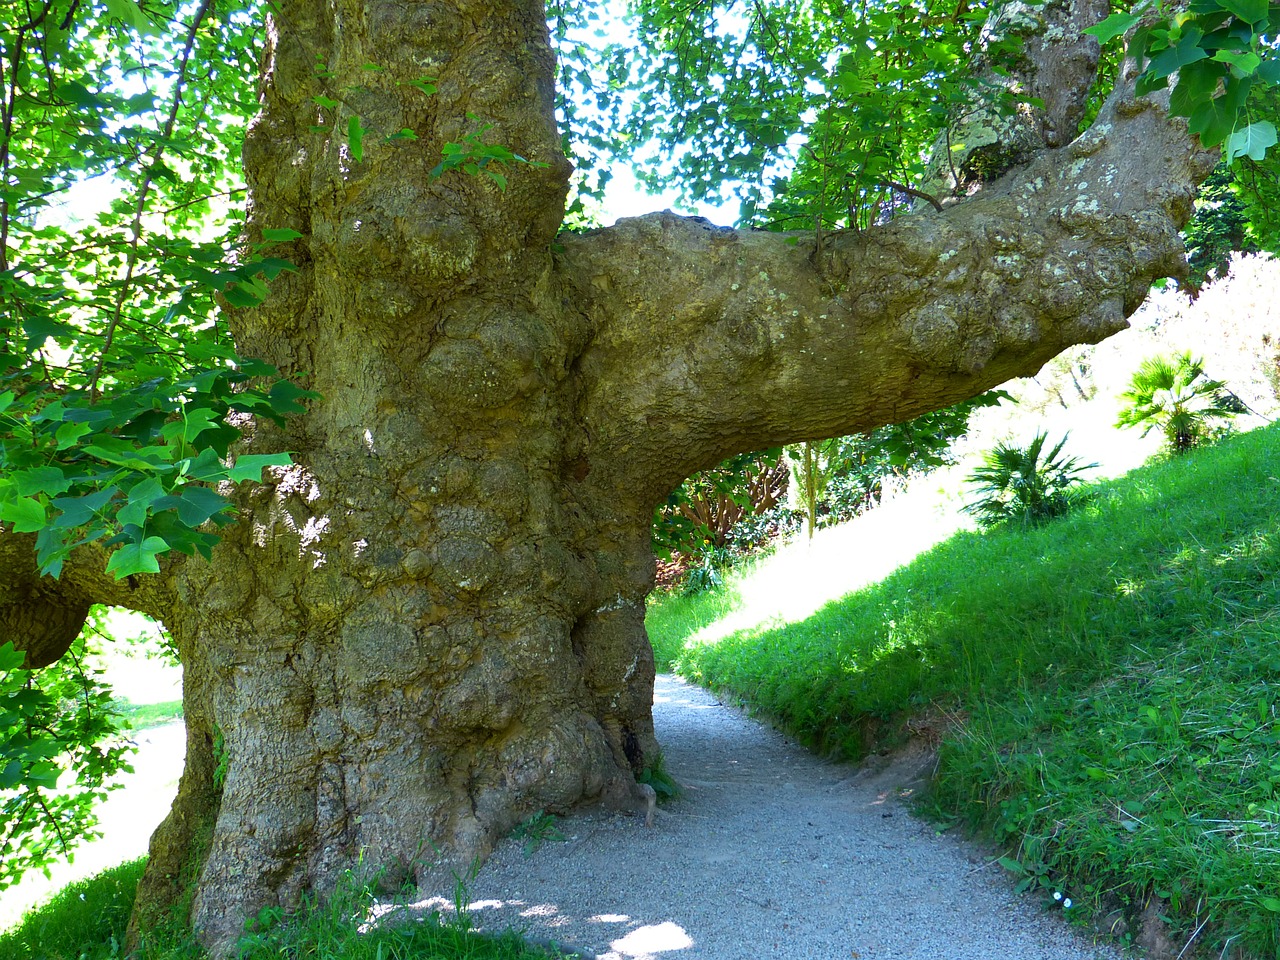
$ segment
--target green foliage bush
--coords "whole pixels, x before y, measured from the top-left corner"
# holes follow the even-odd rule
[[[984,528],[1009,523],[1025,526],[1033,526],[1065,514],[1086,496],[1079,488],[1083,474],[1098,464],[1081,464],[1077,458],[1061,456],[1067,436],[1046,453],[1047,434],[1038,431],[1032,441],[1024,447],[1003,441],[984,455],[983,463],[970,474],[967,481],[976,487],[979,498],[965,507]]]
[[[1125,403],[1116,425],[1142,427],[1142,436],[1157,428],[1164,435],[1167,449],[1173,453],[1182,453],[1210,438],[1214,422],[1228,421],[1244,409],[1223,382],[1209,378],[1204,372],[1202,360],[1192,356],[1189,351],[1166,356],[1156,356],[1144,360],[1132,377],[1129,388],[1120,397]]]
[[[655,509],[652,535],[655,552],[668,557],[675,553],[690,555],[702,553],[706,548],[724,548],[730,543],[734,529],[743,520],[764,514],[778,503],[786,488],[786,470],[782,463],[782,448],[732,456],[714,468],[702,471],[685,480]]]
[[[83,635],[57,663],[36,671],[22,668],[24,657],[9,640],[0,645],[0,891],[18,882],[26,871],[45,868],[66,858],[78,843],[95,836],[95,806],[113,786],[108,782],[116,772],[127,768],[127,756],[134,748],[120,736],[121,720],[114,707],[111,691],[98,672],[87,665],[89,643]]]
[[[1196,212],[1182,232],[1186,243],[1190,282],[1196,289],[1208,282],[1210,273],[1220,280],[1228,272],[1232,256],[1235,252],[1257,252],[1258,244],[1249,234],[1249,212],[1235,187],[1235,176],[1230,163],[1222,161],[1202,185],[1196,203]]]
[[[737,559],[797,530],[804,514],[808,515],[810,528],[851,519],[875,504],[889,478],[921,474],[951,461],[950,448],[966,430],[974,411],[1010,398],[1004,391],[993,391],[903,423],[884,426],[869,433],[836,438],[735,456],[684,481],[655,512],[652,538],[656,554],[668,558],[677,553],[696,558],[684,580],[691,593],[716,588],[722,583],[722,572]]]
[[[971,417],[978,409],[994,406],[1012,397],[1004,390],[995,390],[901,423],[882,426],[870,432],[799,445],[787,450],[792,467],[792,488],[800,493],[796,504],[808,514],[810,528],[847,521],[869,509],[880,499],[889,480],[924,475],[936,468],[952,462],[951,447],[967,431]]]

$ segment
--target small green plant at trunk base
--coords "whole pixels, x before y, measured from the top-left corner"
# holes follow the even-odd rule
[[[665,760],[662,754],[658,753],[652,765],[641,772],[637,777],[637,782],[652,787],[659,801],[675,799],[681,794],[680,786],[667,770],[665,766]]]
[[[551,841],[564,841],[565,837],[558,829],[556,816],[545,812],[541,812],[525,820],[512,831],[511,837],[522,842],[526,857],[532,855],[545,843]]]

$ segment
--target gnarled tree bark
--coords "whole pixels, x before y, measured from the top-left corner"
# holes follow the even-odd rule
[[[173,565],[147,603],[168,625],[185,663],[189,758],[173,813],[156,835],[135,921],[144,930],[178,906],[213,951],[226,952],[250,913],[327,887],[360,857],[401,877],[440,854],[466,864],[522,818],[608,795],[623,803],[657,749],[650,712],[654,666],[642,619],[653,572],[648,530],[653,507],[680,479],[737,451],[870,429],[963,399],[1039,366],[1062,349],[1119,331],[1155,279],[1183,270],[1179,230],[1211,162],[1156,99],[1136,99],[1128,76],[1083,136],[1061,134],[1078,114],[1051,102],[1027,162],[967,200],[862,233],[813,238],[720,229],[664,212],[579,236],[558,235],[569,173],[553,118],[553,65],[542,4],[529,0],[430,3],[282,0],[264,61],[262,111],[245,141],[253,240],[265,229],[291,227],[303,235],[285,252],[296,264],[263,307],[230,318],[239,350],[308,377],[324,398],[282,430],[260,423],[247,449],[294,451],[296,464],[240,498],[240,518],[210,563]],[[473,132],[472,115],[494,125],[484,137],[544,166],[509,169],[506,192],[485,177],[431,174],[445,145]],[[39,601],[73,607],[91,598],[65,585]],[[368,131],[358,152],[344,135],[351,115]],[[331,114],[315,104],[317,95],[341,101]],[[1044,45],[1041,56],[1062,58],[1062,44]],[[0,595],[0,617],[22,595]],[[411,84],[432,76],[434,97]],[[408,127],[418,140],[386,141]],[[1078,102],[1081,84],[1061,83]]]

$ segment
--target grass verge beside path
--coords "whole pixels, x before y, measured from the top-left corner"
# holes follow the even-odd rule
[[[958,535],[882,581],[787,627],[743,630],[713,643],[678,648],[678,620],[661,600],[653,610],[659,658],[671,657],[682,675],[736,696],[815,749],[855,759],[902,736],[912,719],[949,717],[932,801],[937,809],[1001,840],[1025,886],[1063,892],[1079,907],[1133,920],[1154,895],[1173,919],[1173,936],[1215,949],[1214,955],[1280,958],[1280,429],[1270,427],[1141,471],[1100,487],[1093,504],[1044,528]]]
[[[688,594],[673,591],[662,596],[660,603],[651,604],[646,615],[645,626],[655,653],[656,669],[660,672],[670,672],[681,654],[684,641],[693,633],[715,622],[738,608],[741,600],[731,578],[719,589]]]
[[[241,941],[235,955],[240,960],[273,960],[280,957],[319,960],[552,960],[576,956],[551,952],[526,942],[513,932],[497,935],[474,931],[465,909],[443,918],[438,914],[367,926],[375,900],[373,883],[356,883],[349,874],[330,901],[320,908],[306,906],[287,917],[277,910],[263,910]],[[111,960],[124,955],[125,932],[146,860],[145,856],[64,888],[41,907],[29,912],[18,926],[0,934],[0,960]],[[185,934],[145,945],[135,956],[140,960],[204,960],[206,954]]]

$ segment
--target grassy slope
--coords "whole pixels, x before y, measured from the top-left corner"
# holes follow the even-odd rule
[[[139,859],[106,871],[90,879],[69,884],[52,897],[41,909],[30,912],[18,926],[0,933],[0,960],[90,960],[117,955],[123,945],[124,934],[145,860]]]
[[[1186,935],[1198,920],[1209,920],[1199,939],[1280,958],[1280,509],[1280,428],[1246,434],[1177,461],[1151,466],[1101,488],[1095,501],[1077,514],[1038,530],[958,535],[880,583],[829,605],[800,624],[738,632],[713,644],[679,646],[681,612],[661,601],[650,613],[659,662],[673,660],[684,675],[739,697],[815,749],[854,758],[900,734],[908,717],[926,715],[961,718],[944,739],[934,800],[939,809],[990,832],[1008,846],[1029,883],[1067,891],[1079,904],[1136,911],[1153,892],[1168,900]]]

